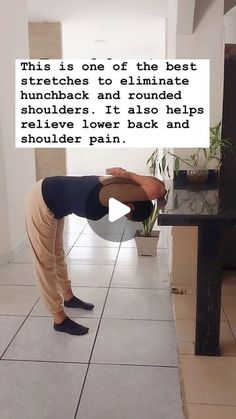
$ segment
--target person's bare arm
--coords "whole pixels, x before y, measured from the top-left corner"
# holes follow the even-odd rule
[[[157,178],[153,176],[145,176],[148,178],[152,179],[157,182],[164,187],[165,187],[165,186],[164,182]]]
[[[162,187],[165,188],[165,186],[164,182],[157,178],[153,176],[146,176],[136,174],[132,172],[126,172],[127,174],[127,178],[125,179],[129,180],[129,179],[141,185],[156,185],[157,184]]]
[[[125,180],[124,184],[116,183],[118,182],[110,183],[110,182],[101,189],[100,194],[100,199],[102,204],[106,206],[108,205],[109,198],[113,197],[114,198],[123,202],[150,200],[164,197],[166,192],[163,182],[160,181],[150,176],[144,176],[133,173],[120,168],[110,168],[112,169],[107,169],[106,173]]]
[[[111,168],[106,170],[106,173],[112,175],[117,177],[115,178],[120,178],[124,179],[129,182],[130,181],[135,183],[141,186],[146,185],[156,185],[156,183],[157,183],[164,188],[165,188],[165,186],[164,182],[157,178],[153,176],[139,175],[135,173],[124,170],[126,169],[120,168]]]
[[[127,183],[131,184],[135,184],[136,183],[132,181],[125,178],[123,178],[115,176],[101,176],[99,177],[101,182],[105,187],[105,185],[117,183],[122,184],[127,184]]]

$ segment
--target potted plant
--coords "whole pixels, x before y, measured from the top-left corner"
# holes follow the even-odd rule
[[[215,126],[210,128],[210,139],[209,148],[198,148],[195,153],[192,154],[187,158],[182,157],[167,150],[160,158],[157,153],[157,149],[154,151],[147,161],[147,165],[156,170],[158,165],[160,174],[164,174],[166,171],[169,178],[170,176],[170,164],[173,164],[174,174],[178,175],[181,162],[187,166],[187,178],[190,183],[203,183],[208,177],[209,164],[214,160],[217,172],[221,164],[221,154],[224,152],[233,152],[233,148],[229,139],[221,139],[221,122]]]
[[[138,256],[156,256],[157,254],[157,244],[159,239],[160,231],[158,230],[153,230],[153,228],[158,216],[158,209],[156,203],[153,208],[152,212],[148,218],[144,221],[142,222],[143,226],[143,230],[137,230],[134,238],[136,243],[138,254]]]

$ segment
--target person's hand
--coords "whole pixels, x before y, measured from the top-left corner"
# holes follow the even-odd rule
[[[127,171],[124,169],[120,167],[113,167],[115,168],[110,168],[106,169],[106,173],[107,175],[111,175],[117,177],[124,177],[122,178],[126,177]]]

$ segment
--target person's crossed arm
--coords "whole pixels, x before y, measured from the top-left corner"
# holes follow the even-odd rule
[[[162,198],[165,196],[166,192],[165,186],[163,182],[156,178],[151,176],[144,176],[131,172],[119,167],[112,168],[108,168],[105,174],[114,176],[114,182],[113,178],[109,179],[108,183],[105,182],[103,187],[100,193],[100,199],[103,205],[107,205],[110,197],[112,197],[123,202],[139,201],[148,200],[152,200],[158,198]],[[122,182],[116,181],[116,179],[123,180]]]

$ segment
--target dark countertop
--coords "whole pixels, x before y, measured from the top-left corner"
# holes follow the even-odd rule
[[[186,182],[186,178],[179,178],[174,181],[166,183],[167,192],[166,203],[158,201],[159,208],[158,225],[181,226],[198,226],[197,265],[196,320],[195,343],[195,355],[220,356],[220,350],[219,342],[220,332],[221,295],[222,275],[222,235],[224,230],[223,226],[236,226],[236,186],[224,185],[222,180],[218,181],[218,175],[217,179],[207,180],[204,184],[192,185]]]
[[[185,179],[177,179],[173,181],[165,182],[167,190],[166,201],[162,200],[157,200],[159,208],[158,223],[160,225],[176,225],[181,226],[191,225],[196,226],[205,223],[215,223],[225,225],[236,225],[236,185],[232,187],[226,186],[219,186],[215,180],[197,185],[188,184]]]

